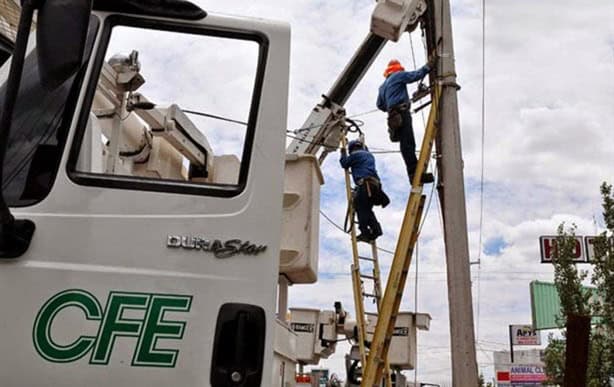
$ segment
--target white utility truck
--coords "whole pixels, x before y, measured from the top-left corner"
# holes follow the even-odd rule
[[[340,305],[331,311],[295,310],[293,319],[287,321],[289,284],[315,283],[318,271],[319,191],[323,180],[319,165],[331,147],[337,147],[345,124],[343,105],[387,40],[371,33],[321,104],[317,105],[287,151],[285,146],[289,68],[290,28],[284,23],[211,14],[184,0],[25,0],[12,60],[0,69],[2,116],[0,123],[0,151],[2,191],[0,198],[0,303],[3,309],[0,355],[1,386],[143,386],[282,387],[295,386],[296,363],[313,364],[333,353],[338,334],[355,340],[355,329]],[[424,12],[425,1],[379,1],[390,12],[379,25],[399,35]],[[428,316],[401,319],[411,332],[399,350],[410,348],[416,325],[428,330]],[[398,359],[399,367],[410,367],[411,352]],[[28,34],[34,14],[37,32]]]

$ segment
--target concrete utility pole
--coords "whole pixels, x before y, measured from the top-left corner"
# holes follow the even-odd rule
[[[443,210],[445,250],[446,250],[452,366],[453,387],[472,387],[478,385],[478,372],[476,359],[469,256],[462,156],[457,99],[457,91],[452,34],[450,0],[433,0],[429,3],[434,6],[431,21],[435,39],[431,42],[436,45],[439,57],[437,74],[441,77],[443,88],[441,100],[440,123],[436,144],[438,153],[441,157],[437,164],[438,168],[440,185],[438,189]]]

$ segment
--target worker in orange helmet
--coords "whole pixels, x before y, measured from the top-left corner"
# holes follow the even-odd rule
[[[388,113],[388,129],[391,142],[400,142],[400,150],[406,165],[407,172],[411,184],[417,164],[417,158],[415,152],[416,144],[412,124],[410,112],[410,99],[407,90],[407,85],[418,81],[424,78],[434,66],[434,56],[426,65],[415,71],[406,71],[399,61],[395,59],[391,60],[388,65],[383,74],[386,79],[380,87],[377,100],[377,108]],[[422,183],[432,183],[434,180],[432,173],[426,173],[421,177]]]

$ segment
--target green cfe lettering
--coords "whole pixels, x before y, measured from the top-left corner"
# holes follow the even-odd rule
[[[186,321],[174,321],[165,319],[165,312],[189,312],[191,306],[192,296],[155,294],[111,291],[104,312],[96,298],[86,291],[80,290],[68,290],[57,294],[43,305],[34,323],[33,334],[35,348],[42,357],[51,362],[70,362],[78,360],[91,351],[90,364],[104,365],[109,363],[116,339],[123,337],[138,338],[132,361],[132,366],[155,367],[174,367],[179,353],[178,349],[162,349],[157,347],[157,339],[183,339]],[[101,321],[96,336],[79,336],[71,345],[60,345],[51,338],[51,326],[56,315],[63,309],[71,306],[80,308],[84,313],[87,320]]]
[[[123,314],[125,310],[146,310],[149,303],[150,295],[119,292],[111,292],[108,299],[104,317],[93,352],[90,362],[92,364],[107,364],[109,360],[116,337],[139,337],[141,334],[143,322],[142,320],[124,318]]]
[[[160,366],[166,364],[175,364],[178,350],[172,350],[156,349],[156,343],[159,338],[169,339],[182,339],[185,327],[185,322],[164,321],[164,313],[168,311],[187,312],[190,306],[189,300],[179,297],[162,297],[154,295],[151,300],[151,305],[146,318],[146,324],[143,333],[140,337],[132,364],[136,366]]]
[[[82,357],[90,350],[97,337],[89,336],[79,336],[72,344],[66,345],[62,345],[55,343],[51,336],[51,326],[54,319],[59,312],[64,309],[70,307],[76,307],[81,309],[84,313],[87,320],[100,320],[102,316],[101,308],[98,301],[94,296],[87,292],[82,290],[67,290],[57,294],[47,301],[40,310],[34,324],[33,337],[35,348],[42,357],[49,361],[62,363],[75,361]]]

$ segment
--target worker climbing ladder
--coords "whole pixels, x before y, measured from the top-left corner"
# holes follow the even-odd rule
[[[357,327],[357,338],[360,355],[360,364],[363,369],[365,368],[369,345],[367,345],[368,335],[375,332],[368,332],[368,327],[374,325],[368,323],[373,321],[377,318],[382,297],[382,288],[381,284],[377,245],[375,239],[369,243],[371,250],[371,256],[360,255],[358,245],[354,220],[354,211],[352,190],[349,170],[345,169],[346,194],[348,203],[348,218],[350,222],[349,232],[351,237],[353,260],[351,267],[351,271]],[[386,382],[385,387],[392,387],[390,368],[388,362],[386,362],[384,372]],[[361,261],[370,263],[372,270],[370,274],[364,273],[361,268]],[[365,299],[371,299],[376,308],[376,311],[367,311],[365,307]],[[342,135],[342,149],[345,151],[347,144],[347,139]],[[365,285],[366,281],[373,283],[370,290]]]
[[[377,323],[363,372],[361,387],[379,387],[383,375],[388,367],[388,352],[408,273],[414,246],[419,236],[419,231],[424,205],[425,197],[422,193],[423,187],[421,180],[423,173],[427,170],[433,145],[437,131],[440,90],[440,86],[436,83],[432,88],[432,104],[421,148],[419,161],[415,172],[409,199],[407,205],[385,291],[380,305]],[[354,285],[354,297],[356,301],[356,285]],[[355,241],[353,236],[353,246]]]

